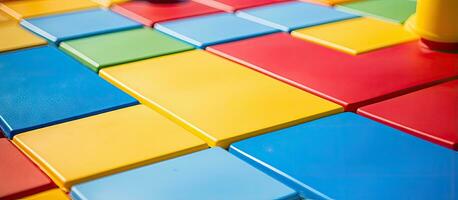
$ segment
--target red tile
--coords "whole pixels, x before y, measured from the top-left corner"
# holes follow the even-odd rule
[[[0,141],[0,199],[5,200],[12,199],[16,199],[33,194],[50,189],[55,187],[54,183],[35,165],[10,142],[5,138],[1,138]]]
[[[228,58],[300,88],[340,104],[350,111],[355,111],[358,107],[396,96],[458,76],[458,58],[457,54],[435,52],[420,48],[417,42],[411,42],[356,56],[343,53],[312,43],[294,38],[284,32],[230,43],[213,46],[210,46],[207,50]]]
[[[358,113],[381,122],[412,134],[416,136],[446,147],[451,149],[458,150],[458,80],[456,80],[428,88],[389,100],[363,107],[358,109]]]
[[[195,0],[195,1],[223,10],[227,12],[233,12],[239,9],[247,8],[256,6],[260,6],[273,3],[288,1],[289,0]]]
[[[222,11],[196,2],[190,1],[172,4],[158,4],[150,3],[146,1],[132,1],[116,5],[111,9],[118,13],[128,17],[141,23],[147,26],[152,26],[154,23],[164,21],[187,17],[195,16],[200,15],[218,12]]]

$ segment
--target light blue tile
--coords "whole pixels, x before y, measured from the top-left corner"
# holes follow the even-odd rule
[[[113,86],[85,67],[62,52],[55,48],[46,46],[29,49],[16,51],[0,54],[0,127],[7,137],[11,138],[16,134],[26,131],[43,127],[108,111],[136,104],[138,103],[135,99]]]
[[[357,200],[362,199],[382,200],[391,199],[456,199],[458,184],[458,153],[368,119],[351,113],[343,113],[252,138],[234,144],[229,148],[232,153],[256,166],[294,188],[304,196],[310,198],[319,199],[324,198]]]
[[[280,30],[266,26],[244,19],[228,13],[224,13],[222,14],[215,14],[190,18],[155,24],[156,29],[170,35],[202,48],[211,45],[226,42],[238,40],[270,33],[277,32]]]
[[[71,190],[71,195],[74,200],[123,200],[127,199],[144,200],[156,199],[179,200],[185,199],[190,200],[263,200],[274,199],[291,200],[299,198],[296,192],[283,184],[257,170],[224,150],[220,148],[212,148],[173,159],[127,171],[91,181],[74,186]]]
[[[282,3],[265,6],[249,9],[242,10],[237,12],[237,16],[259,23],[279,29],[286,32],[296,29],[318,25],[357,17],[359,16],[352,14],[336,10],[332,7],[328,7],[302,2],[285,2],[287,3]]]
[[[21,25],[48,40],[56,43],[67,40],[91,36],[94,35],[129,29],[134,28],[141,27],[141,24],[140,24],[108,10],[102,9],[92,9],[88,10],[68,13],[48,16],[42,17],[25,19],[21,23]]]

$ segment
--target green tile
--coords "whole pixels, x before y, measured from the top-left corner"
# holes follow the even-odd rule
[[[352,12],[357,14],[376,17],[398,23],[404,23],[411,15],[415,13],[416,7],[416,1],[408,0],[362,0],[360,1],[352,2],[338,5],[337,8],[348,12]]]
[[[97,71],[104,67],[110,66],[133,61],[154,57],[188,50],[193,49],[194,47],[150,28],[141,28],[137,29],[112,33],[68,41],[61,43],[60,48],[61,49],[89,67],[93,70]]]

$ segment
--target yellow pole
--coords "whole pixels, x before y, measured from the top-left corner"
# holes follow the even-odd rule
[[[441,43],[447,46],[458,46],[458,0],[417,0],[417,13],[410,18],[407,22],[406,27],[411,30],[418,34],[422,39],[428,42],[437,43]]]

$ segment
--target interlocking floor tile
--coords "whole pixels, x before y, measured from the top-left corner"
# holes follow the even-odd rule
[[[61,13],[72,11],[79,10],[96,7],[99,5],[90,0],[9,0],[0,2],[0,9],[19,20],[19,19],[45,15]]]
[[[160,4],[150,3],[146,1],[134,1],[123,3],[113,6],[112,10],[128,17],[137,21],[147,26],[153,26],[155,23],[165,21],[189,17],[219,12],[221,12],[221,10],[208,6],[190,0],[188,1],[184,1],[180,3],[168,4]]]
[[[46,46],[44,47],[39,47],[0,54],[0,73],[2,77],[0,81],[0,113],[0,127],[5,134],[10,138],[19,133],[55,124],[136,104],[139,103],[134,99],[105,81],[79,63],[55,48]]]
[[[354,55],[360,54],[411,41],[418,40],[418,36],[406,30],[402,25],[370,18],[361,17],[317,26],[296,30],[290,33],[295,37],[310,41],[321,45]]]
[[[0,52],[10,51],[25,48],[37,46],[41,45],[45,45],[47,42],[43,39],[31,33],[24,29],[15,22],[2,22],[0,25],[0,38],[2,38],[0,41]]]
[[[357,1],[338,5],[337,7],[338,9],[358,14],[376,17],[398,23],[404,23],[411,15],[415,13],[416,7],[416,1],[408,0],[360,0],[362,1]]]
[[[109,7],[113,5],[114,4],[118,4],[120,3],[130,1],[128,0],[92,0],[95,2],[105,7]]]
[[[367,106],[358,109],[358,113],[369,117],[417,136],[446,147],[458,150],[458,81],[455,80],[418,91],[385,101]]]
[[[193,0],[195,1],[204,4],[223,10],[227,12],[234,12],[237,10],[251,7],[255,7],[280,2],[289,1],[287,0]]]
[[[278,32],[280,30],[244,19],[228,13],[224,13],[220,14],[215,14],[184,19],[161,23],[155,24],[155,29],[192,44],[198,47],[203,48],[210,45],[253,37],[274,32]]]
[[[68,196],[62,191],[59,189],[53,189],[47,191],[38,193],[24,198],[21,199],[23,200],[70,200]]]
[[[71,196],[75,199],[84,199],[99,200],[108,199],[112,200],[133,199],[168,199],[231,200],[244,200],[267,199],[290,200],[299,200],[297,193],[274,179],[257,170],[224,150],[220,148],[213,148],[205,150],[173,159],[135,169],[88,182],[77,185],[72,188]]]
[[[354,111],[359,107],[398,95],[458,76],[458,55],[451,53],[437,52],[422,48],[419,43],[415,41],[355,56],[344,53],[292,37],[284,32],[250,39],[208,47],[210,51],[268,75],[315,94],[343,105],[348,110]]]
[[[347,19],[357,17],[357,15],[339,11],[332,8],[308,3],[298,2],[286,2],[271,5],[241,10],[237,12],[237,16],[259,23],[279,29],[288,32],[295,29],[319,25],[323,24]]]
[[[94,35],[141,27],[141,24],[137,23],[117,14],[105,9],[91,9],[93,10],[88,10],[68,13],[28,19],[21,21],[21,25],[52,42],[58,43],[62,41],[67,40],[91,36]]]
[[[100,35],[62,42],[60,48],[64,51],[83,63],[91,69],[97,71],[102,68],[128,62],[174,53],[193,49],[194,47],[150,28],[139,28],[141,29],[136,29]]]
[[[232,142],[321,117],[343,111],[340,106],[246,68],[238,64],[219,57],[202,50],[195,50],[121,65],[115,67],[102,69],[99,75],[136,97],[143,103],[166,114],[177,122],[187,127],[211,146],[219,146],[226,147]]]
[[[58,186],[67,191],[75,184],[144,165],[204,149],[209,147],[204,142],[184,129],[158,113],[142,105],[137,105],[77,120],[24,133],[17,135],[14,139],[15,144],[29,155],[54,181]]]
[[[295,189],[306,199],[372,199],[376,200],[397,199],[455,199],[458,180],[458,153],[454,151],[435,145],[392,128],[352,113],[343,113],[245,140],[231,145],[230,151],[234,154]]]
[[[56,187],[49,178],[23,154],[6,138],[0,138],[0,199],[5,200],[9,200],[18,199],[32,194],[50,189]]]

